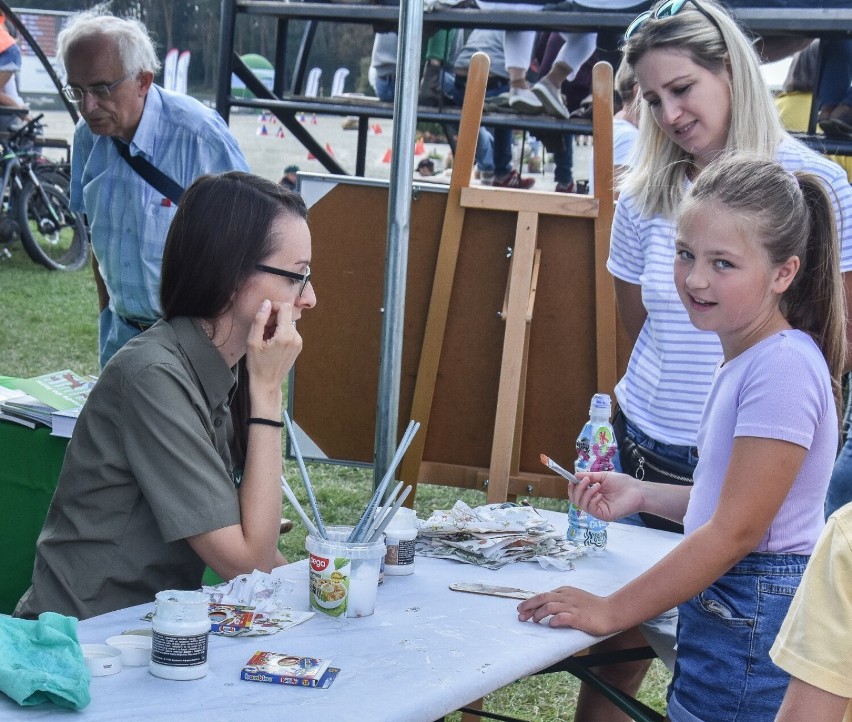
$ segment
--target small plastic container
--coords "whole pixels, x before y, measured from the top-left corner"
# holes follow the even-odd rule
[[[117,649],[121,652],[121,658],[123,666],[143,666],[149,664],[151,659],[152,639],[150,636],[131,635],[124,634],[110,637],[106,640],[106,644]]]
[[[82,644],[81,646],[86,666],[92,676],[106,676],[116,674],[122,670],[122,658],[121,651],[115,648],[105,644]]]
[[[345,618],[369,616],[374,612],[378,586],[380,566],[386,550],[383,540],[372,543],[350,543],[346,541],[353,527],[326,527],[329,538],[325,539],[309,535],[306,539],[306,549],[309,554],[309,598],[311,609],[332,617]]]
[[[189,680],[201,678],[207,674],[208,669],[207,656],[210,627],[209,610],[209,595],[195,591],[167,590],[156,594],[156,607],[152,622],[152,644],[149,670],[154,676],[174,680]]]
[[[410,575],[414,572],[415,554],[415,541],[418,531],[416,512],[412,509],[400,507],[385,530],[387,550],[384,560],[384,573],[390,576]]]

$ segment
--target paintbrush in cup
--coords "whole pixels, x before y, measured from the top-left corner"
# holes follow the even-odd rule
[[[302,477],[304,482],[308,500],[316,521],[316,527],[321,537],[328,540],[328,536],[318,506],[313,488],[309,478],[301,452],[298,443],[292,422],[288,414],[285,409],[283,416],[296,460]]]

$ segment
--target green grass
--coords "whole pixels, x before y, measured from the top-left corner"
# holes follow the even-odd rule
[[[0,325],[0,374],[27,377],[67,367],[82,373],[97,373],[97,298],[90,268],[74,273],[50,272],[32,262],[20,246],[11,247],[12,259],[0,261],[3,321]],[[554,722],[573,719],[578,683],[567,672],[528,678],[488,696],[485,703],[485,709],[537,722]],[[325,464],[308,464],[309,471],[325,521],[330,524],[352,524],[372,492],[372,472],[367,469]],[[439,486],[423,485],[418,487],[415,506],[421,519],[437,508],[449,508],[458,498],[473,506],[485,503],[485,493]],[[641,701],[661,711],[665,710],[665,690],[671,676],[657,659],[639,693]],[[305,528],[289,507],[285,506],[284,515],[294,519],[294,529],[280,540],[282,552],[291,562],[305,557]],[[300,501],[307,504],[296,463],[288,460],[285,464],[285,473]],[[530,499],[535,506],[559,509],[563,503],[546,499]],[[457,713],[447,719],[457,722],[461,717]],[[514,624],[514,618],[508,617],[505,624]]]

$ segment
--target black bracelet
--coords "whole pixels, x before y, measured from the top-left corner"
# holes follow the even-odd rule
[[[257,417],[249,417],[246,422],[248,424],[256,424],[275,427],[279,428],[283,428],[284,424],[280,421],[269,419]]]

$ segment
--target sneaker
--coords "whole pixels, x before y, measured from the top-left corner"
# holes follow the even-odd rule
[[[514,111],[527,114],[538,114],[544,112],[544,107],[539,99],[533,91],[528,88],[512,88],[510,91],[509,104],[510,108]]]
[[[517,170],[513,170],[501,177],[495,176],[490,185],[496,187],[522,189],[530,189],[535,183],[535,179],[530,177],[522,177]]]
[[[830,117],[826,120],[822,120],[819,124],[827,137],[843,139],[852,139],[852,106],[844,104],[840,104],[831,111]]]
[[[555,187],[555,192],[564,193],[577,193],[577,185],[573,180],[569,183],[557,183]]]
[[[833,130],[833,125],[831,121],[831,115],[837,105],[829,104],[823,104],[819,109],[817,120],[817,125],[827,134]]]
[[[542,104],[545,112],[549,115],[565,119],[569,119],[571,117],[569,112],[562,99],[561,92],[549,82],[545,80],[541,80],[532,87],[532,92],[538,97]]]

